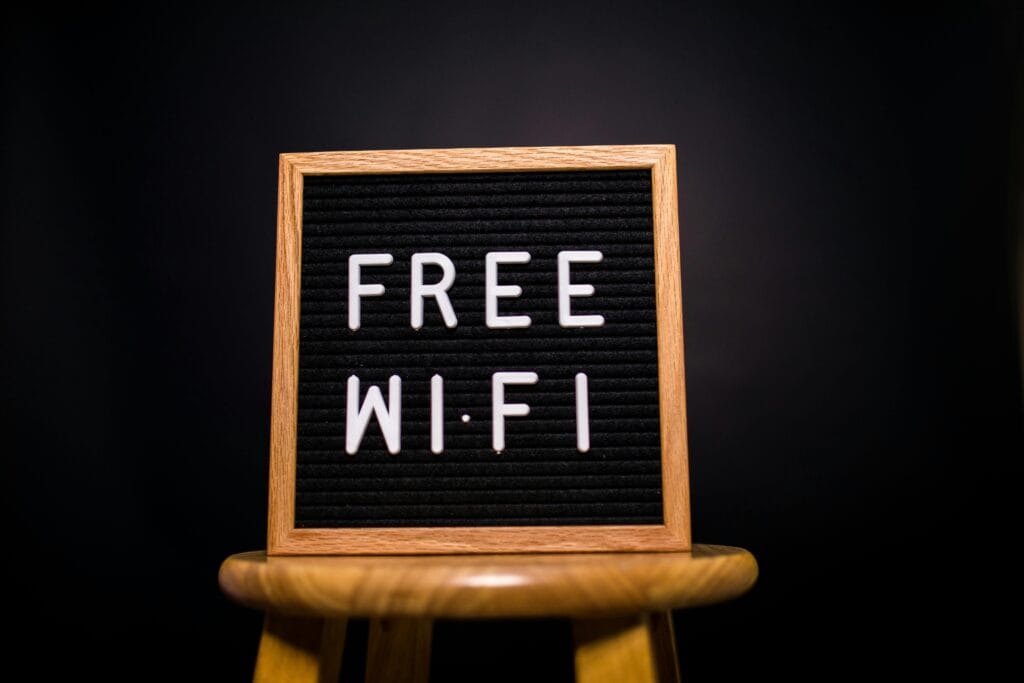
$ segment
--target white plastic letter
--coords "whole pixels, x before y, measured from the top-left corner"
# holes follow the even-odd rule
[[[446,327],[453,328],[457,326],[457,319],[447,292],[455,281],[455,268],[453,263],[446,255],[439,253],[417,253],[412,255],[411,275],[410,322],[413,329],[419,330],[423,327],[424,305],[424,298],[430,296],[434,297],[442,314]],[[442,279],[435,284],[424,285],[423,280],[423,268],[425,264],[439,266],[442,270]]]
[[[353,374],[347,380],[346,426],[346,452],[351,455],[357,452],[368,425],[371,413],[375,414],[382,431],[389,453],[396,454],[400,451],[401,431],[401,378],[393,374],[389,379],[389,389],[388,407],[385,407],[380,388],[372,385],[367,391],[366,397],[361,407],[357,407],[359,394],[359,378]]]
[[[588,377],[585,373],[576,373],[575,378],[576,402],[577,450],[582,453],[588,452],[590,447],[589,412]]]
[[[437,454],[443,452],[443,379],[440,375],[434,374],[431,379],[430,407],[431,411],[430,447],[432,453]]]
[[[522,293],[521,287],[517,285],[497,285],[497,264],[525,264],[530,262],[532,256],[527,252],[488,252],[485,257],[485,314],[486,326],[491,329],[500,328],[522,328],[529,327],[531,323],[531,318],[525,315],[509,316],[499,316],[497,309],[497,299],[519,297]]]
[[[354,331],[360,329],[361,305],[361,296],[381,296],[385,290],[384,286],[380,284],[361,284],[361,266],[387,266],[393,264],[393,255],[386,253],[378,253],[374,254],[353,254],[348,257],[348,302],[349,306],[348,317],[348,327]]]
[[[557,258],[558,278],[558,301],[559,321],[560,327],[598,327],[604,325],[604,317],[600,315],[572,315],[571,310],[571,297],[588,297],[594,294],[594,287],[589,284],[570,284],[570,263],[599,263],[604,259],[601,251],[560,251]]]
[[[505,448],[505,439],[504,418],[510,416],[527,416],[530,412],[529,406],[524,403],[516,403],[506,404],[504,400],[504,385],[509,384],[525,385],[538,383],[538,375],[534,372],[497,372],[492,375],[492,448],[500,454]]]

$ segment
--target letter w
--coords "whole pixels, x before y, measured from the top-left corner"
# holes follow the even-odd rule
[[[401,433],[401,378],[395,374],[389,378],[389,390],[388,407],[385,407],[382,395],[378,386],[372,386],[368,389],[364,403],[357,409],[359,394],[359,378],[352,374],[347,381],[346,436],[346,452],[351,455],[357,452],[368,425],[371,413],[376,414],[389,453],[396,454],[400,451]]]

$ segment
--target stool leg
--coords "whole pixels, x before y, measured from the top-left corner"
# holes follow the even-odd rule
[[[432,621],[428,619],[375,619],[370,621],[366,673],[366,683],[427,683],[429,671],[432,635]]]
[[[270,683],[280,681],[303,683],[337,683],[339,675],[347,621],[342,619],[300,618],[267,613],[257,656],[254,683]]]
[[[655,612],[649,616],[657,680],[661,683],[680,683],[680,676],[677,651],[671,611]]]
[[[603,683],[611,681],[626,683],[657,683],[650,620],[646,614],[632,617],[599,619],[573,619],[573,629],[575,645],[575,666],[577,683]]]

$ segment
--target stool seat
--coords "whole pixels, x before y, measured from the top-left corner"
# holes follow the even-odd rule
[[[226,559],[220,568],[220,584],[225,593],[242,604],[274,612],[310,616],[469,618],[581,616],[600,616],[641,613],[715,603],[738,596],[751,587],[757,576],[757,562],[747,550],[727,546],[695,545],[692,553],[603,553],[528,555],[267,557],[263,551],[236,554]]]
[[[320,683],[337,681],[348,618],[370,618],[366,680],[424,683],[428,677],[433,620],[440,618],[568,617],[573,623],[577,683],[679,681],[670,609],[717,603],[739,596],[753,585],[759,571],[754,557],[744,549],[715,545],[695,545],[691,553],[623,553],[407,556],[267,556],[263,550],[232,555],[221,565],[219,579],[222,590],[235,601],[267,612],[253,680],[260,682]]]

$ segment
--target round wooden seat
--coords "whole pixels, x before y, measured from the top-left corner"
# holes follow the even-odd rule
[[[758,566],[749,551],[726,546],[696,545],[692,553],[610,553],[533,555],[267,557],[263,551],[236,554],[225,560],[220,571],[220,585],[229,596],[243,604],[269,611],[308,616],[411,617],[450,618],[496,617],[593,616],[640,613],[715,603],[741,595],[755,582]]]
[[[752,586],[758,574],[757,562],[747,550],[725,546],[695,545],[692,553],[601,553],[573,554],[404,556],[268,556],[262,551],[237,554],[226,559],[220,568],[220,586],[234,601],[267,611],[256,667],[255,681],[337,681],[348,617],[370,617],[366,681],[425,681],[429,671],[432,620],[439,618],[566,617],[573,621],[577,680],[581,683],[678,681],[670,609],[717,603],[739,596]]]

